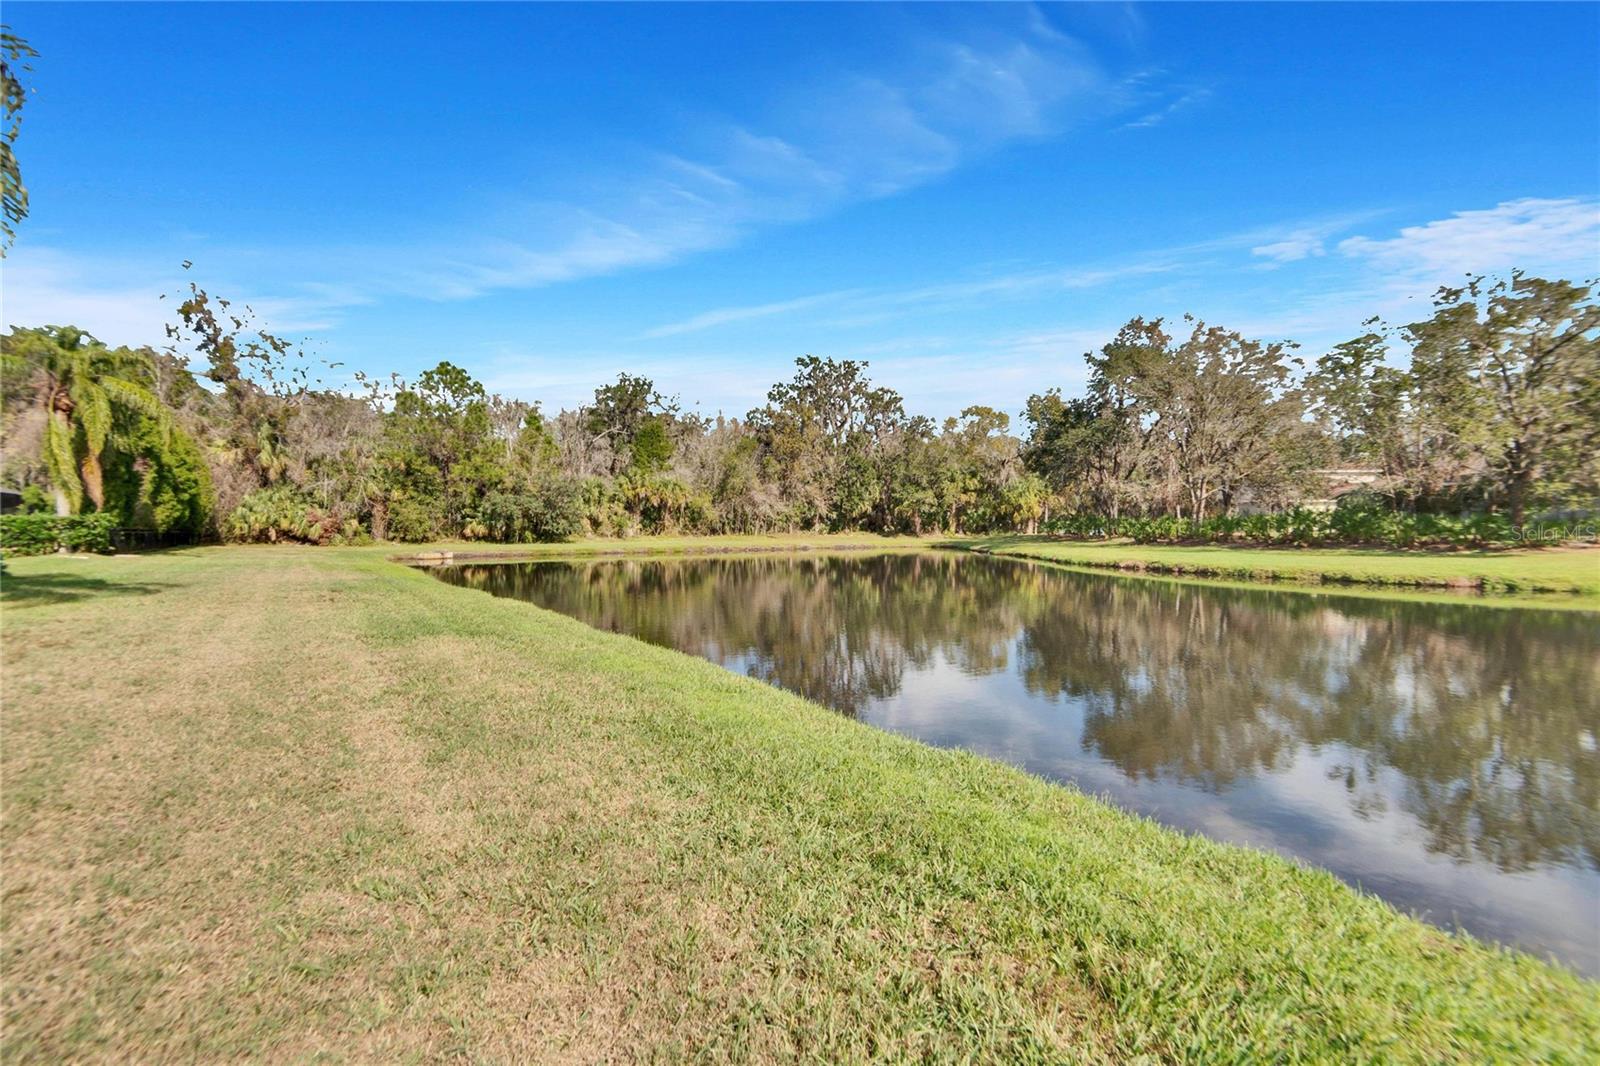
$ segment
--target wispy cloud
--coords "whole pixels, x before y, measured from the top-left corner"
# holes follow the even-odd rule
[[[1213,91],[1203,86],[1183,91],[1118,128],[1126,130],[1148,128],[1156,126],[1164,122],[1174,114],[1202,103],[1211,97]]]
[[[1600,271],[1600,198],[1526,199],[1503,202],[1489,209],[1458,211],[1447,218],[1401,229],[1395,237],[1384,239],[1356,236],[1338,242],[1339,251],[1399,280],[1447,281],[1471,272],[1496,272],[1522,266],[1529,269],[1574,268],[1590,274]]]
[[[895,289],[851,289],[743,306],[720,307],[650,329],[641,336],[652,339],[702,331],[750,320],[826,308],[831,316],[820,325],[837,328],[853,328],[930,310],[949,311],[997,300],[1023,300],[1072,291],[1097,289],[1141,278],[1166,275],[1182,278],[1206,265],[1217,265],[1244,250],[1285,263],[1324,253],[1323,241],[1375,216],[1379,212],[1361,211],[1331,217],[1297,221],[1274,227],[1258,227],[1205,240],[1146,251],[1118,260],[1008,272]]]
[[[764,304],[715,309],[698,314],[684,320],[655,327],[644,332],[641,336],[647,339],[658,338],[699,331],[726,324],[779,315],[833,303],[853,295],[856,290],[847,290]]]
[[[5,325],[77,325],[114,344],[130,338],[137,343],[150,343],[163,336],[164,309],[158,301],[164,290],[162,282],[149,277],[144,269],[101,265],[94,271],[81,259],[54,249],[19,241],[3,265],[4,287],[0,294],[0,313]],[[143,275],[144,281],[128,280]]]
[[[694,337],[687,361],[675,345],[627,344],[578,359],[528,353],[507,360],[503,374],[488,375],[497,385],[562,403],[578,403],[611,368],[643,369],[669,390],[716,399],[714,405],[735,413],[757,403],[766,381],[784,376],[791,356],[807,350],[871,361],[874,378],[901,390],[913,411],[949,415],[974,402],[1014,410],[1021,397],[1049,386],[1081,388],[1085,374],[1081,353],[1099,348],[1131,314],[1176,316],[1187,310],[1255,337],[1298,340],[1307,361],[1361,330],[1363,321],[1375,314],[1400,322],[1425,314],[1432,279],[1418,274],[1420,262],[1434,273],[1464,270],[1464,256],[1498,271],[1520,263],[1546,268],[1527,257],[1532,225],[1551,272],[1577,277],[1594,258],[1594,224],[1583,213],[1584,200],[1516,201],[1403,228],[1377,229],[1373,222],[1394,209],[1360,211],[1252,228],[1107,262],[1020,269],[899,288],[846,289],[708,310],[646,331],[637,342]],[[739,334],[732,326],[761,321],[763,329]],[[1280,273],[1261,275],[1262,259],[1269,259]],[[769,368],[771,377],[749,374],[752,364]],[[1012,305],[998,315],[984,314],[1002,302]]]
[[[1233,324],[1256,336],[1298,338],[1312,356],[1332,342],[1348,338],[1372,315],[1402,323],[1426,316],[1431,295],[1438,286],[1459,283],[1467,273],[1504,274],[1517,269],[1582,280],[1600,274],[1600,200],[1581,198],[1522,198],[1486,208],[1457,211],[1447,217],[1401,228],[1390,237],[1351,236],[1332,242],[1340,228],[1313,227],[1319,242],[1328,242],[1340,254],[1323,257],[1316,285],[1290,290],[1281,307],[1261,306],[1257,315]]]
[[[1280,240],[1254,247],[1250,250],[1253,255],[1266,258],[1278,264],[1298,261],[1310,257],[1319,257],[1327,254],[1324,243],[1326,236],[1312,231],[1299,231]]]
[[[1178,266],[1169,256],[1160,255],[1147,259],[1120,264],[1081,268],[1024,271],[899,289],[850,289],[760,304],[717,308],[647,330],[641,337],[652,339],[703,331],[734,323],[823,308],[835,313],[828,325],[857,326],[891,319],[905,314],[927,309],[949,310],[976,302],[1098,287],[1126,279],[1171,271]]]
[[[854,203],[891,196],[941,177],[1007,144],[1059,134],[1079,120],[1136,106],[1086,46],[1030,7],[1019,17],[973,21],[951,36],[908,39],[894,57],[867,69],[837,72],[775,88],[751,114],[705,119],[669,143],[635,146],[632,163],[593,174],[583,198],[533,202],[504,198],[492,211],[440,205],[441,228],[432,234],[415,230],[378,241],[354,239],[335,245],[302,238],[274,248],[210,248],[207,262],[220,274],[245,265],[258,286],[303,294],[324,313],[314,318],[295,309],[296,320],[324,323],[342,307],[394,297],[448,302],[670,264],[695,254],[734,245],[762,229],[813,219]],[[78,306],[158,287],[150,271],[131,267],[106,293],[57,278],[7,292],[8,310],[21,320],[37,320],[61,297]],[[709,311],[708,318],[660,327],[662,337],[728,321]],[[793,300],[770,309],[730,309],[739,317],[784,313]],[[104,317],[117,324],[149,319],[130,311]],[[294,276],[273,276],[270,263],[294,263]],[[305,279],[321,285],[322,296],[312,293]]]
[[[3,264],[4,286],[0,294],[0,321],[6,326],[76,325],[111,344],[164,346],[175,300],[169,298],[185,292],[190,279],[175,256],[162,262],[150,257],[131,259],[112,256],[82,256],[57,248],[19,241]],[[286,337],[325,331],[337,323],[342,312],[370,301],[365,293],[330,284],[307,283],[270,293],[209,278],[204,283],[215,292],[252,311],[260,324]]]
[[[460,239],[458,226],[448,252],[408,258],[412,265],[400,270],[370,266],[396,260],[379,248],[364,250],[373,283],[421,298],[455,299],[670,263],[693,253],[734,244],[758,228],[810,219],[850,203],[890,196],[938,178],[1007,143],[1054,134],[1085,113],[1121,106],[1110,80],[1085,47],[1035,17],[1012,33],[987,32],[964,39],[923,40],[891,69],[841,74],[790,87],[761,116],[706,125],[697,135],[698,150],[659,147],[636,173],[611,175],[604,192],[588,203],[547,205],[524,212],[510,225],[496,225],[495,239]]]

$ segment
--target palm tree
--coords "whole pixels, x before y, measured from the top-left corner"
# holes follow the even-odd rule
[[[36,400],[45,417],[44,449],[46,469],[55,497],[58,516],[82,511],[85,497],[98,509],[105,505],[101,458],[115,431],[114,415],[118,412],[142,414],[156,420],[165,432],[171,424],[164,406],[142,381],[143,357],[126,349],[111,350],[81,329],[51,326],[40,330],[17,331],[7,339],[12,350],[6,353],[7,365],[32,369]]]

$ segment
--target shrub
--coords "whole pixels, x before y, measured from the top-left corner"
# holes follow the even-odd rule
[[[15,555],[30,555],[45,554],[60,550],[107,553],[112,550],[112,531],[118,527],[117,515],[97,512],[88,514],[61,516],[41,514],[14,514],[0,516],[0,549]]]
[[[22,487],[20,491],[21,499],[19,513],[28,514],[54,514],[54,502],[49,493],[39,486],[30,484]]]
[[[614,483],[600,478],[589,478],[579,484],[578,494],[584,531],[597,536],[627,537],[638,533],[640,528],[637,516],[628,510],[622,495]]]
[[[585,511],[576,485],[566,481],[550,480],[525,493],[492,493],[485,498],[477,523],[488,538],[506,543],[522,543],[565,540],[582,531]]]
[[[1044,529],[1053,534],[1084,538],[1127,537],[1138,543],[1235,543],[1273,545],[1371,545],[1401,548],[1420,547],[1474,547],[1507,546],[1525,542],[1550,543],[1595,537],[1594,524],[1578,521],[1541,523],[1524,535],[1501,513],[1482,513],[1459,516],[1398,512],[1364,500],[1323,513],[1300,508],[1278,513],[1216,516],[1197,521],[1166,516],[1111,519],[1095,515],[1054,516]]]
[[[390,501],[387,533],[390,540],[411,543],[421,543],[440,539],[444,534],[444,517],[437,508],[417,497],[404,497]]]
[[[280,485],[254,491],[243,498],[223,523],[222,532],[227,539],[242,542],[288,542],[327,544],[341,531],[340,523],[291,487]]]

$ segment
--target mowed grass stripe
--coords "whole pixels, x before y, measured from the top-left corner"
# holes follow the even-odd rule
[[[1004,555],[1083,566],[1260,581],[1429,589],[1455,587],[1485,591],[1485,603],[1507,594],[1567,594],[1567,602],[1552,597],[1551,606],[1575,605],[1600,610],[1600,546],[1468,551],[1409,551],[1359,548],[1273,548],[1214,545],[1143,545],[1122,541],[1105,542],[1061,540],[1045,537],[1008,536],[963,540],[953,545]]]

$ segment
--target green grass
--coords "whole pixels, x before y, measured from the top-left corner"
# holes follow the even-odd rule
[[[1369,1061],[1593,1061],[1600,1052],[1600,989],[1559,968],[1427,927],[1323,874],[1268,855],[1178,834],[988,760],[897,739],[706,663],[515,602],[447,586],[365,549],[216,548],[112,558],[45,557],[12,561],[0,595],[4,689],[1,953],[6,1059],[534,1060]]]
[[[1351,548],[1322,549],[1203,546],[1139,545],[1124,541],[1103,542],[1059,540],[1046,537],[1011,536],[973,539],[962,543],[978,550],[1082,566],[1251,580],[1430,588],[1465,588],[1491,593],[1566,593],[1600,601],[1600,548],[1554,548],[1487,551],[1415,551]]]

